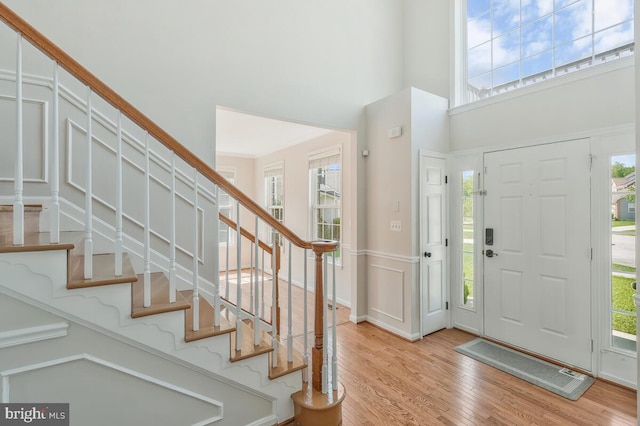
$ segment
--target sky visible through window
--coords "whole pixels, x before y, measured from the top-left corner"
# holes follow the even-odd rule
[[[630,44],[634,42],[633,16],[633,0],[467,0],[467,67],[469,84],[478,89],[488,89],[516,81],[589,58],[596,58],[602,54]]]

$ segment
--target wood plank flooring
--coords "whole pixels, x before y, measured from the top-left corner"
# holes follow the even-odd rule
[[[344,425],[609,425],[636,425],[636,392],[599,380],[577,401],[571,401],[455,352],[452,348],[476,337],[459,330],[443,330],[415,343],[411,343],[367,323],[345,323],[338,326],[339,379],[346,388],[347,395],[343,404]]]

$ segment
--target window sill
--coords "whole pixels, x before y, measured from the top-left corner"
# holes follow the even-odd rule
[[[509,92],[496,95],[470,103],[453,107],[449,111],[449,115],[452,116],[484,107],[537,92],[546,90],[577,81],[594,77],[618,70],[634,66],[635,62],[635,54],[630,56],[570,73],[557,76],[546,81],[533,84]]]

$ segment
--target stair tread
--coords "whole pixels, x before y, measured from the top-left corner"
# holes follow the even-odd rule
[[[24,240],[24,245],[13,245],[13,235],[0,233],[0,253],[22,252],[35,251],[66,250],[73,250],[77,241],[81,240],[82,236],[82,232],[74,231],[60,232],[60,242],[51,244],[50,239],[50,233],[46,232],[33,232],[25,233]]]
[[[185,342],[189,342],[232,332],[236,330],[235,325],[235,317],[226,308],[221,310],[220,326],[214,326],[214,307],[203,297],[199,297],[199,308],[200,326],[198,331],[193,331],[193,311],[191,307],[193,302],[193,290],[185,290],[179,292],[190,306],[185,311]]]
[[[236,345],[237,333],[232,333],[230,341],[231,355],[230,361],[235,362],[265,353],[273,352],[273,348],[271,345],[271,335],[260,329],[260,342],[258,345],[254,345],[254,336],[253,325],[251,321],[245,320],[242,323],[242,341],[241,350],[236,350]]]
[[[303,360],[302,356],[294,347],[293,354],[293,358],[292,362],[287,362],[287,346],[279,342],[277,355],[278,357],[278,366],[274,368],[272,363],[273,351],[270,355],[269,363],[270,369],[269,374],[269,378],[273,380],[274,379],[299,370],[306,368],[307,364]]]
[[[89,279],[84,279],[84,255],[73,255],[69,256],[69,277],[67,285],[67,289],[73,289],[107,285],[125,283],[132,283],[137,281],[137,276],[127,253],[124,253],[122,258],[123,272],[121,276],[115,276],[114,272],[115,268],[115,254],[111,253],[93,254],[93,278]]]
[[[137,274],[138,281],[131,283],[131,317],[135,318],[162,313],[189,309],[190,305],[185,299],[181,293],[176,291],[175,303],[170,303],[169,298],[169,280],[164,273],[161,272],[151,273],[151,305],[148,307],[144,307],[144,274]]]

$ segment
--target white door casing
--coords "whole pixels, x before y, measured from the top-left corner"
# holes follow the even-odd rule
[[[485,285],[484,304],[485,334],[490,337],[588,371],[592,370],[591,344],[590,221],[590,146],[588,140],[571,141],[489,153],[484,154],[485,169],[484,233],[488,227],[493,229],[493,245],[484,245],[484,263]],[[496,254],[489,258],[490,249]]]
[[[446,206],[446,189],[445,159],[422,155],[420,159],[420,215],[421,279],[422,299],[421,318],[422,336],[447,327],[447,308],[448,290],[446,282],[447,270],[446,266],[447,262],[445,210]]]

